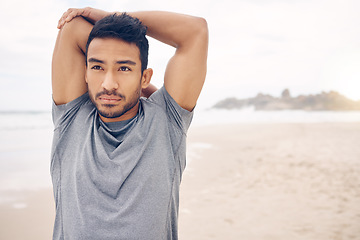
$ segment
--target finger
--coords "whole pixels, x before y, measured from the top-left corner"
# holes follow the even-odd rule
[[[70,13],[74,11],[74,9],[73,8],[69,8],[66,12],[64,12],[61,18],[62,20],[66,19],[69,14],[72,14]]]
[[[82,14],[81,13],[80,11],[73,11],[69,13],[64,19],[65,22],[69,22],[74,18]]]
[[[68,9],[66,12],[65,11],[59,20],[58,23],[58,28],[60,28],[64,25],[65,21],[64,21],[72,10],[73,9]]]
[[[58,26],[58,28],[60,28],[64,26],[64,24],[69,22],[74,18],[83,14],[84,13],[84,9],[78,9],[70,8],[64,13],[62,17],[59,21]]]
[[[62,28],[65,23],[64,18],[61,18],[58,23],[58,28]]]

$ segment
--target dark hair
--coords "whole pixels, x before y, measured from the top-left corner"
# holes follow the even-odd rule
[[[147,27],[142,24],[140,20],[129,15],[125,13],[120,14],[122,15],[113,14],[106,17],[98,21],[94,26],[91,32],[90,32],[86,46],[86,53],[85,51],[86,61],[87,61],[88,48],[92,40],[96,38],[111,38],[120,39],[126,42],[131,43],[135,43],[138,48],[139,48],[141,64],[141,69],[142,73],[147,67],[148,61],[148,53],[149,45],[146,36]]]

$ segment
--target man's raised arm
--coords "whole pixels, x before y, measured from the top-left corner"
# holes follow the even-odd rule
[[[92,29],[95,22],[107,16],[109,13],[105,11],[89,8],[85,8],[81,9],[70,9],[64,13],[59,22],[58,27],[60,30],[58,34],[53,54],[52,63],[52,81],[53,101],[58,105],[67,103],[87,92],[87,85],[85,79],[85,50],[88,36]],[[84,16],[88,21],[80,17],[75,19],[76,16]]]
[[[208,43],[208,30],[206,21],[202,18],[179,14],[166,12],[139,12],[130,14],[140,19],[148,28],[148,35],[156,39],[172,46],[176,48],[176,53],[170,60],[167,66],[164,78],[165,88],[178,104],[185,109],[191,111],[195,106],[203,85],[206,76]]]
[[[208,31],[206,21],[202,18],[168,12],[152,11],[135,12],[127,14],[140,19],[148,28],[148,35],[156,39],[176,48],[176,53],[170,60],[167,67],[164,78],[164,84],[166,89],[178,104],[185,109],[191,111],[194,107],[201,91],[205,79],[206,73],[208,42]],[[59,28],[72,19],[77,16],[82,16],[94,22],[100,20],[101,14],[97,14],[97,9],[86,8],[87,12],[84,13],[84,9],[70,9],[59,22]]]
[[[87,38],[92,28],[92,25],[82,18],[78,18],[65,26],[59,31],[54,49],[52,61],[52,87],[53,99],[56,105],[59,105],[67,103],[75,99],[83,94],[87,91],[87,86],[85,80],[85,57],[83,52],[86,44]]]

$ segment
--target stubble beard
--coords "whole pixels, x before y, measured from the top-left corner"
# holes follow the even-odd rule
[[[140,84],[139,86],[136,90],[132,96],[131,94],[129,101],[125,100],[128,99],[123,95],[116,92],[116,90],[111,91],[103,90],[104,91],[98,93],[94,96],[88,89],[89,95],[92,102],[97,110],[97,111],[102,117],[109,118],[116,118],[120,117],[136,106],[136,105],[139,101],[141,93],[140,92]],[[100,104],[95,101],[101,96],[105,96],[103,95],[112,96],[116,96],[121,98],[120,102],[125,102],[125,104],[121,109],[117,110],[113,110],[113,108],[118,107],[118,105],[112,104]]]

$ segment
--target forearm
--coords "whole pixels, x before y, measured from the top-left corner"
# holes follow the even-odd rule
[[[58,23],[58,28],[60,29],[67,23],[71,21],[76,17],[81,16],[91,23],[94,24],[98,21],[107,16],[113,13],[105,11],[99,9],[95,9],[90,7],[85,8],[78,9],[74,8],[70,8],[63,14]]]
[[[194,40],[199,36],[206,37],[208,33],[206,19],[187,15],[162,11],[143,11],[141,12],[132,12],[128,14],[139,19],[142,23],[148,27],[147,35],[174,47],[176,48],[180,48],[187,45],[191,45]],[[93,24],[107,16],[114,13],[88,7],[81,9],[74,9],[70,8],[62,17],[59,21],[58,28],[60,28],[67,22],[71,21],[74,17],[79,16],[83,17]],[[121,14],[121,12],[116,12],[117,14]]]
[[[127,13],[132,16],[138,18],[142,23],[148,27],[147,35],[176,48],[180,48],[192,41],[200,34],[207,34],[207,25],[206,21],[202,18],[186,15],[168,12],[158,11],[145,11],[143,12],[137,12]]]

